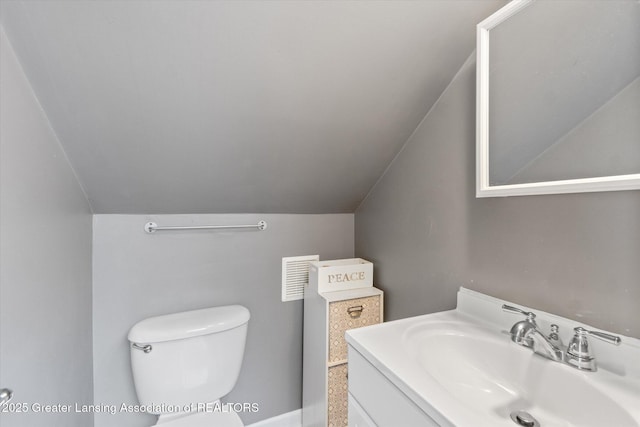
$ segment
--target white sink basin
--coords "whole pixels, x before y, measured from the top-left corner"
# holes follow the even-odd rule
[[[349,345],[437,424],[447,426],[498,426],[511,427],[518,425],[509,417],[513,411],[525,411],[533,416],[541,427],[640,427],[640,378],[637,369],[640,352],[632,355],[625,372],[615,374],[602,368],[595,372],[584,372],[567,365],[546,359],[512,342],[506,330],[519,318],[506,316],[507,326],[486,322],[457,310],[400,320],[350,331],[346,335]],[[611,354],[629,359],[630,352],[640,351],[640,341],[625,337],[620,347],[611,347]],[[561,328],[568,333],[572,328],[562,323]],[[570,326],[575,323],[564,319]]]
[[[543,426],[578,426],[582,427],[623,426],[636,426],[640,425],[629,412],[612,398],[610,388],[598,381],[605,373],[587,373],[534,355],[531,350],[515,345],[506,334],[500,334],[464,321],[433,321],[418,322],[407,328],[403,336],[403,348],[422,370],[421,374],[428,376],[448,393],[450,398],[472,410],[489,417],[510,420],[510,414],[515,411],[527,411]],[[640,396],[636,404],[640,407]]]

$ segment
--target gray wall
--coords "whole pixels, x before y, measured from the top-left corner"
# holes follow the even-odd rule
[[[245,357],[238,384],[223,401],[259,403],[260,412],[240,414],[246,424],[301,408],[302,318],[302,301],[281,303],[281,257],[287,256],[319,254],[322,259],[352,257],[354,250],[354,214],[314,215],[200,214],[196,215],[94,215],[94,365],[95,401],[102,404],[137,403],[130,367],[127,333],[135,323],[150,316],[220,305],[243,304],[251,313]],[[214,231],[160,232],[150,235],[143,232],[143,225],[150,220],[163,225],[258,223],[261,218],[269,223],[266,231]],[[96,426],[142,427],[151,424],[152,416],[137,414],[98,414],[95,420]]]
[[[640,338],[640,262],[640,191],[610,192],[486,199],[475,199],[475,61],[470,58],[356,212],[356,255],[375,262],[376,284],[385,290],[386,319],[393,319],[454,308],[456,291],[461,286],[564,316],[619,333]]]
[[[91,257],[92,229],[91,210],[61,147],[27,81],[0,26],[0,327],[0,387],[13,388],[15,402],[71,405],[75,403],[88,404],[92,402],[91,288]],[[0,414],[0,425],[8,427],[69,426],[85,427],[92,425],[92,414],[68,414],[34,413],[30,411],[26,414]]]

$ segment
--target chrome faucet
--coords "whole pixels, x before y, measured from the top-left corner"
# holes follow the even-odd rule
[[[517,344],[531,349],[539,355],[557,362],[562,362],[577,369],[595,372],[597,368],[596,361],[587,339],[588,336],[593,336],[611,344],[619,345],[621,341],[620,337],[601,332],[587,330],[581,327],[574,328],[575,335],[571,340],[566,350],[558,335],[558,325],[551,325],[551,332],[547,337],[541,332],[535,320],[535,313],[525,311],[505,304],[501,307],[505,311],[525,315],[527,319],[515,323],[510,331],[512,341]]]
[[[526,312],[518,308],[503,304],[502,309],[505,311],[526,315],[526,319],[513,325],[510,331],[512,341],[522,346],[530,348],[536,353],[547,358],[561,363],[565,360],[561,342],[558,337],[557,332],[557,325],[548,338],[541,332],[535,320],[536,316],[534,312]]]

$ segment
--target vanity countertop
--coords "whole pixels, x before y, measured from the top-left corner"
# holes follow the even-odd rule
[[[514,323],[522,319],[501,309],[503,303],[514,304],[461,288],[458,297],[458,309],[384,323],[379,325],[348,331],[346,336],[348,344],[389,380],[416,405],[440,425],[469,426],[475,425],[514,426],[509,414],[521,409],[529,412],[544,426],[598,427],[603,425],[640,426],[640,353],[640,340],[623,336],[621,345],[615,346],[592,339],[599,366],[598,372],[586,372],[544,358],[512,342],[507,332]],[[536,311],[539,327],[546,332],[552,322],[559,325],[563,342],[568,342],[575,326],[591,327],[540,311]]]

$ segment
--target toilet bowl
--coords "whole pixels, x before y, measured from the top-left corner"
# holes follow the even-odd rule
[[[236,383],[243,359],[248,323],[250,316],[249,310],[242,306],[235,305],[209,308],[154,317],[143,320],[132,327],[128,335],[135,388],[140,404],[151,413],[159,416],[156,425],[166,427],[243,427],[241,419],[235,412],[222,409],[219,399],[229,393]]]

